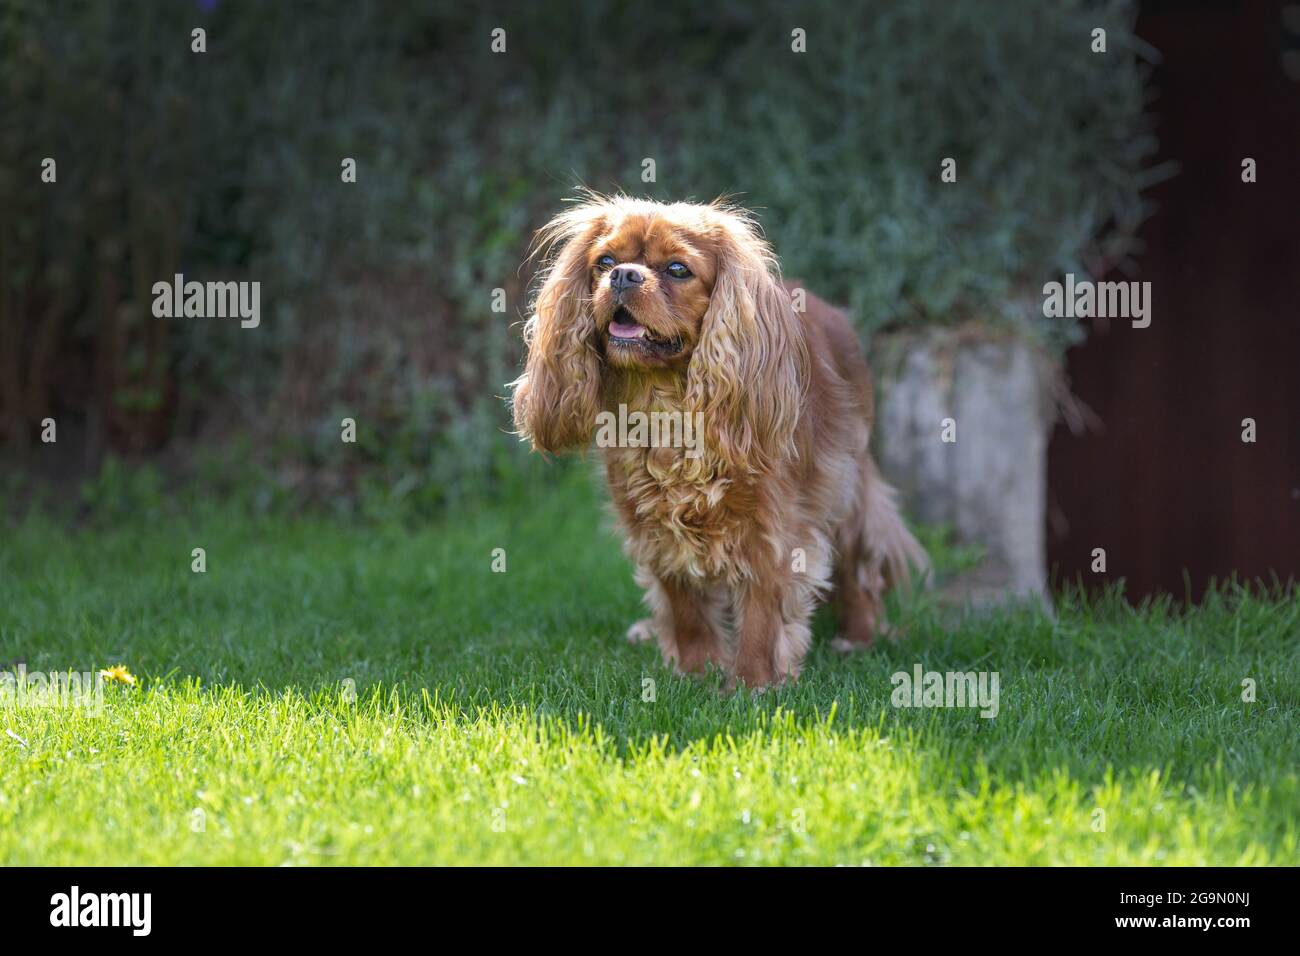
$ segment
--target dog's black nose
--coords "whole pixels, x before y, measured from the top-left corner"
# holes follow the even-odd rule
[[[638,267],[632,266],[616,267],[610,272],[610,283],[613,290],[617,292],[621,292],[641,285],[645,279],[644,272]]]

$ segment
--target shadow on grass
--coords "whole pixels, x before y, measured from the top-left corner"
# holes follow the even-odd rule
[[[125,663],[144,679],[144,695],[189,694],[196,702],[249,699],[274,709],[299,700],[306,718],[341,727],[364,716],[389,717],[421,732],[453,726],[468,734],[495,723],[531,733],[592,731],[611,757],[630,766],[652,749],[666,757],[724,752],[730,740],[792,748],[815,737],[821,747],[897,746],[951,802],[972,791],[1046,786],[1058,776],[1099,788],[1115,776],[1131,783],[1156,777],[1170,793],[1268,790],[1294,797],[1300,756],[1300,602],[1294,589],[1263,596],[1232,588],[1212,593],[1200,610],[1180,611],[1167,601],[1130,608],[1115,592],[1097,601],[1066,595],[1053,616],[1027,607],[966,616],[939,607],[923,593],[891,614],[908,636],[846,658],[827,649],[835,622],[819,611],[813,648],[799,682],[759,695],[723,695],[718,677],[680,678],[664,669],[654,648],[629,646],[621,636],[642,610],[637,589],[585,478],[579,476],[530,501],[464,513],[433,529],[361,528],[306,521],[253,522],[218,513],[167,524],[72,533],[36,523],[20,528],[0,549],[0,660],[49,671]],[[998,716],[986,720],[976,707],[896,708],[894,675],[919,667],[925,672],[996,672],[999,676]],[[192,572],[194,547],[206,549],[206,572]]]

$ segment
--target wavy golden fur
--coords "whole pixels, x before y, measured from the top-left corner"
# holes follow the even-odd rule
[[[600,449],[615,511],[652,615],[629,628],[630,640],[656,638],[666,661],[689,673],[714,664],[751,688],[797,677],[810,640],[809,619],[817,599],[834,592],[840,616],[839,649],[865,647],[884,629],[883,592],[927,561],[899,516],[893,491],[882,481],[867,448],[874,407],[870,375],[856,335],[842,313],[806,292],[800,310],[751,214],[728,204],[672,204],[589,194],[539,232],[537,250],[547,258],[532,314],[523,328],[528,351],[524,372],[512,385],[516,431],[540,451],[557,453],[590,445],[600,412],[697,413],[703,428],[702,450],[628,443]]]

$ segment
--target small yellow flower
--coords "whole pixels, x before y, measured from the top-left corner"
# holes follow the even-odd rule
[[[124,665],[119,664],[110,668],[104,669],[99,672],[99,676],[110,682],[115,682],[127,684],[133,686],[137,685],[137,680]]]

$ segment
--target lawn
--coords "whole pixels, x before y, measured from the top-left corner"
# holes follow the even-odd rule
[[[110,685],[101,713],[48,705],[0,708],[0,864],[1296,864],[1300,858],[1300,604],[1294,591],[1265,600],[1226,590],[1189,615],[1162,603],[1133,610],[1117,599],[1059,602],[1055,617],[1028,608],[962,616],[923,594],[900,610],[908,639],[847,659],[825,648],[834,620],[820,615],[815,648],[797,685],[754,697],[721,695],[718,681],[680,679],[663,670],[653,649],[624,644],[622,632],[641,612],[638,593],[585,469],[496,507],[459,512],[436,526],[370,528],[319,519],[253,519],[217,505],[175,517],[76,527],[32,516],[0,533],[0,665],[50,672],[127,665],[140,686]],[[924,670],[998,672],[1000,711],[990,720],[967,708],[894,708],[892,673]],[[191,571],[193,548],[206,549],[206,573]],[[505,548],[506,572],[492,571],[495,548]],[[1254,680],[1256,700],[1243,702],[1243,679]]]

